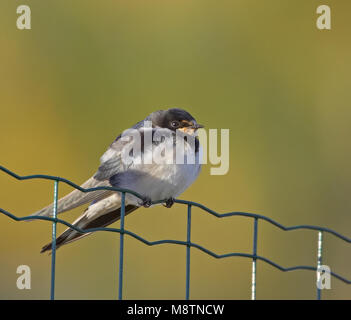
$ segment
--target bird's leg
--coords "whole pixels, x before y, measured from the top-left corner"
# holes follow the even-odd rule
[[[164,206],[168,208],[171,208],[173,206],[174,202],[174,198],[170,197],[172,198],[167,199]]]
[[[149,208],[152,204],[152,202],[150,198],[149,197],[145,197],[143,200],[142,205],[143,206],[146,208]]]

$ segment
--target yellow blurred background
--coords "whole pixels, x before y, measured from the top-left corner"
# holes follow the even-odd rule
[[[311,224],[330,227],[350,237],[351,181],[350,119],[351,29],[351,1],[210,0],[86,1],[1,0],[0,5],[0,70],[1,164],[21,175],[40,173],[61,176],[80,184],[93,174],[99,165],[99,158],[117,135],[153,111],[170,106],[185,108],[206,128],[230,128],[230,171],[225,176],[211,176],[206,164],[199,178],[180,198],[202,203],[218,212],[243,211],[263,214],[286,225]],[[38,252],[51,238],[50,222],[15,222],[0,214],[0,299],[49,299],[51,257]],[[56,299],[116,299],[118,290],[118,234],[101,232],[62,248],[57,252]],[[185,247],[173,245],[149,247],[129,237],[125,238],[124,299],[183,299],[185,295]],[[191,249],[191,299],[250,299],[251,261],[245,258],[214,259],[195,249]],[[218,219],[194,208],[191,240],[220,254],[230,252],[252,252],[252,220],[239,217]],[[259,222],[258,253],[284,266],[317,264],[317,233],[308,231],[284,232],[264,222]],[[259,260],[257,267],[257,299],[314,299],[316,294],[315,273],[310,271],[281,272]],[[149,240],[170,239],[186,240],[186,206],[176,205],[170,209],[163,208],[141,209],[126,218],[126,228]],[[0,207],[20,216],[29,215],[53,200],[53,182],[35,180],[19,182],[0,172]],[[324,261],[333,271],[351,279],[350,246],[332,236],[325,235]],[[333,278],[331,290],[323,290],[322,297],[332,299],[351,299],[351,287]],[[332,16],[332,29],[321,31],[316,28],[316,8],[322,4],[330,4]],[[32,30],[16,29],[16,7],[21,4],[29,5],[32,12]],[[30,266],[32,273],[32,290],[18,290],[16,268],[23,264]],[[59,216],[72,222],[84,208]],[[60,196],[70,191],[69,187],[59,184]]]

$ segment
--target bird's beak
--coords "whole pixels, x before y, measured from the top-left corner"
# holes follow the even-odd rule
[[[198,124],[197,123],[193,125],[190,127],[196,130],[200,128],[204,128],[204,125]]]
[[[196,123],[193,123],[192,125],[178,129],[179,130],[189,135],[194,135],[196,133],[197,129],[202,128],[204,128],[204,126]]]

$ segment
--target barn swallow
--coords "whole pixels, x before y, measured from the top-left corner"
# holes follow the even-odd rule
[[[141,207],[150,207],[154,201],[165,200],[165,207],[171,207],[175,199],[191,185],[197,178],[201,170],[200,151],[200,144],[196,136],[196,131],[204,126],[197,123],[195,119],[186,111],[178,108],[173,108],[166,110],[160,110],[152,113],[144,119],[129,129],[140,134],[141,146],[140,152],[127,152],[129,162],[124,161],[123,155],[128,142],[123,133],[117,137],[100,159],[100,165],[96,173],[80,186],[84,189],[109,186],[131,190],[141,195],[142,199],[126,192],[125,199],[125,216]],[[92,228],[105,227],[120,219],[121,210],[121,193],[109,190],[99,190],[85,193],[76,189],[57,201],[57,213],[62,213],[85,204],[90,203],[88,207],[72,224],[82,230]],[[194,153],[195,161],[184,162],[169,161],[175,159],[174,155],[161,157],[156,162],[154,159],[156,151],[160,156],[160,150],[157,149],[163,139],[154,139],[159,130],[162,136],[169,136],[172,140],[172,147],[174,152],[178,142]],[[92,233],[81,233],[72,229],[68,228],[56,239],[56,248],[77,240]],[[34,216],[53,216],[53,203],[32,215]],[[42,248],[41,253],[52,250],[52,243],[49,243]],[[146,142],[145,135],[151,133],[150,142]],[[152,162],[139,161],[152,158]]]

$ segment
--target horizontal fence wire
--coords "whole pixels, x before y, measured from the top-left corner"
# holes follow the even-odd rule
[[[351,238],[343,235],[331,229],[312,225],[299,225],[287,227],[266,216],[258,214],[243,212],[237,212],[219,213],[206,207],[202,204],[191,201],[175,199],[174,203],[183,204],[187,206],[187,241],[175,240],[165,240],[149,241],[142,237],[124,228],[125,212],[125,194],[129,193],[143,200],[143,196],[131,190],[105,186],[85,189],[67,179],[60,177],[40,174],[23,176],[18,175],[4,167],[0,165],[0,170],[18,180],[42,179],[54,181],[54,198],[53,217],[39,216],[32,216],[18,217],[10,212],[0,208],[0,213],[16,221],[35,220],[43,220],[52,222],[52,252],[51,275],[51,299],[53,300],[55,296],[56,235],[56,227],[57,223],[64,225],[80,233],[88,233],[101,231],[119,233],[120,237],[119,262],[119,275],[118,298],[122,300],[123,283],[124,236],[127,235],[149,246],[168,244],[182,245],[186,247],[186,265],[185,298],[190,299],[190,249],[193,247],[217,259],[233,257],[242,257],[252,259],[251,299],[256,299],[256,287],[257,265],[258,260],[262,261],[281,271],[286,272],[298,270],[307,270],[317,272],[317,282],[321,275],[319,270],[322,262],[322,251],[323,239],[322,234],[328,233],[348,243],[351,243]],[[103,227],[84,229],[75,226],[64,220],[57,218],[58,186],[60,181],[82,192],[91,192],[99,190],[107,190],[120,192],[122,196],[120,228],[115,228]],[[191,241],[191,215],[192,207],[196,207],[218,218],[223,218],[237,216],[252,218],[254,222],[253,233],[253,249],[252,254],[247,253],[233,252],[222,254],[218,254],[198,244]],[[318,231],[317,266],[299,265],[288,267],[284,267],[265,257],[257,254],[257,243],[258,223],[260,219],[284,231],[303,230],[307,230]],[[330,271],[330,275],[347,284],[351,284],[351,280],[344,277],[337,273]],[[317,299],[321,299],[321,289],[317,287]],[[166,202],[166,200],[161,200],[157,201],[153,201],[152,204],[158,204]]]

